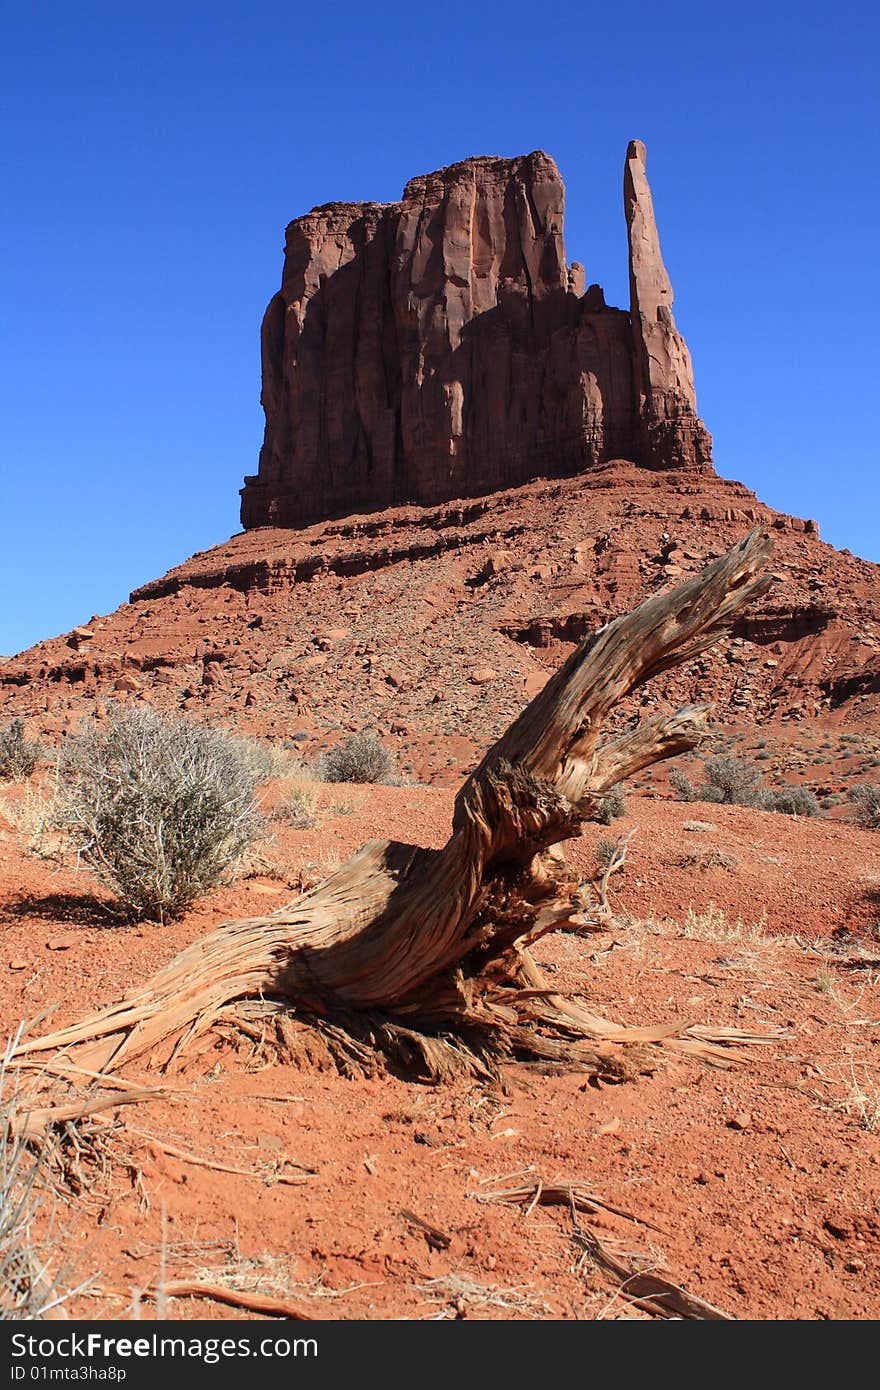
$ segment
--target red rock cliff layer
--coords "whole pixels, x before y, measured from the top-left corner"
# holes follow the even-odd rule
[[[399,204],[329,204],[288,225],[282,288],[268,306],[262,329],[263,390],[266,430],[257,476],[247,478],[242,493],[242,525],[302,526],[323,518],[410,502],[427,503],[483,494],[540,476],[564,476],[619,456],[648,468],[711,471],[711,439],[696,414],[690,358],[672,318],[672,293],[661,255],[640,141],[628,149],[624,188],[630,246],[631,311],[610,308],[597,284],[585,291],[583,267],[566,264],[563,236],[564,187],[554,161],[541,151],[513,159],[477,157],[410,181]]]

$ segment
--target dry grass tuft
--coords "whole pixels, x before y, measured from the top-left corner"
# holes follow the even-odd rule
[[[701,871],[705,871],[715,868],[719,868],[729,872],[734,872],[740,865],[740,861],[736,856],[716,847],[715,848],[693,851],[686,854],[679,860],[679,867],[686,869],[696,868]]]
[[[684,922],[681,927],[681,934],[684,938],[719,944],[742,943],[758,943],[766,940],[766,917],[762,915],[759,920],[748,923],[739,918],[734,921],[727,920],[722,910],[711,902],[706,910],[698,913],[689,908]]]
[[[27,783],[21,795],[11,792],[0,793],[0,812],[12,828],[26,852],[42,859],[60,859],[64,851],[64,837],[59,825],[59,786],[56,768],[49,776],[40,781]]]
[[[285,822],[295,828],[304,829],[314,827],[316,823],[321,784],[314,771],[304,766],[300,766],[282,778],[280,784],[280,799],[272,813],[274,819]]]
[[[410,1286],[433,1302],[446,1305],[445,1317],[459,1317],[470,1311],[496,1309],[523,1317],[536,1318],[547,1317],[549,1309],[546,1301],[539,1302],[528,1287],[505,1287],[486,1285],[456,1274],[446,1274]]]
[[[845,1082],[845,1093],[843,1098],[834,1108],[855,1120],[859,1128],[866,1132],[874,1134],[880,1132],[880,1082],[875,1074],[867,1064],[862,1063],[858,1071],[855,1063],[851,1061],[848,1076]]]
[[[15,1082],[10,1078],[9,1058],[21,1035],[21,1028],[0,1059],[0,1320],[34,1320],[67,1318],[63,1305],[78,1290],[70,1289],[69,1234],[57,1229],[46,1148],[32,1149],[18,1127],[13,1127],[13,1116],[20,1117]]]

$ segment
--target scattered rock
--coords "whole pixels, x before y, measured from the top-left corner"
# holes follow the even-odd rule
[[[497,550],[490,553],[485,564],[484,573],[489,577],[497,576],[510,568],[514,562],[513,557],[509,551],[503,550]]]
[[[489,666],[482,666],[474,669],[470,674],[470,680],[476,684],[487,684],[493,682],[497,679],[497,673],[495,669]]]

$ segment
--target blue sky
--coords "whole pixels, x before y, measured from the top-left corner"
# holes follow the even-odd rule
[[[818,519],[825,539],[880,561],[880,480],[876,419],[880,368],[877,260],[880,17],[868,3],[643,3],[473,3],[300,6],[294,1],[60,4],[33,2],[6,9],[0,28],[0,163],[5,209],[0,222],[0,444],[5,522],[0,550],[0,652],[10,653],[116,607],[132,588],[238,530],[238,487],[255,466],[262,437],[258,334],[263,308],[280,282],[283,227],[293,217],[329,199],[397,199],[407,178],[475,153],[516,154],[543,147],[557,159],[567,184],[566,248],[617,305],[628,303],[621,169],[628,139],[644,138],[664,251],[675,289],[677,320],[693,352],[700,411],[715,437],[717,467],[781,509]]]

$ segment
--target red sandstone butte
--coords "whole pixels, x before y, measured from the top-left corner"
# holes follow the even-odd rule
[[[479,496],[542,476],[567,476],[620,456],[648,469],[711,472],[711,438],[697,415],[689,353],[673,322],[671,286],[662,260],[641,141],[628,146],[624,187],[630,254],[631,304],[629,312],[608,306],[598,284],[586,289],[583,266],[567,264],[563,238],[565,189],[554,161],[541,151],[514,158],[476,157],[409,181],[399,204],[333,203],[316,209],[288,225],[282,287],[268,305],[262,328],[262,400],[267,424],[257,475],[244,480],[242,525],[299,527],[319,520],[408,503],[434,504],[456,497]]]

